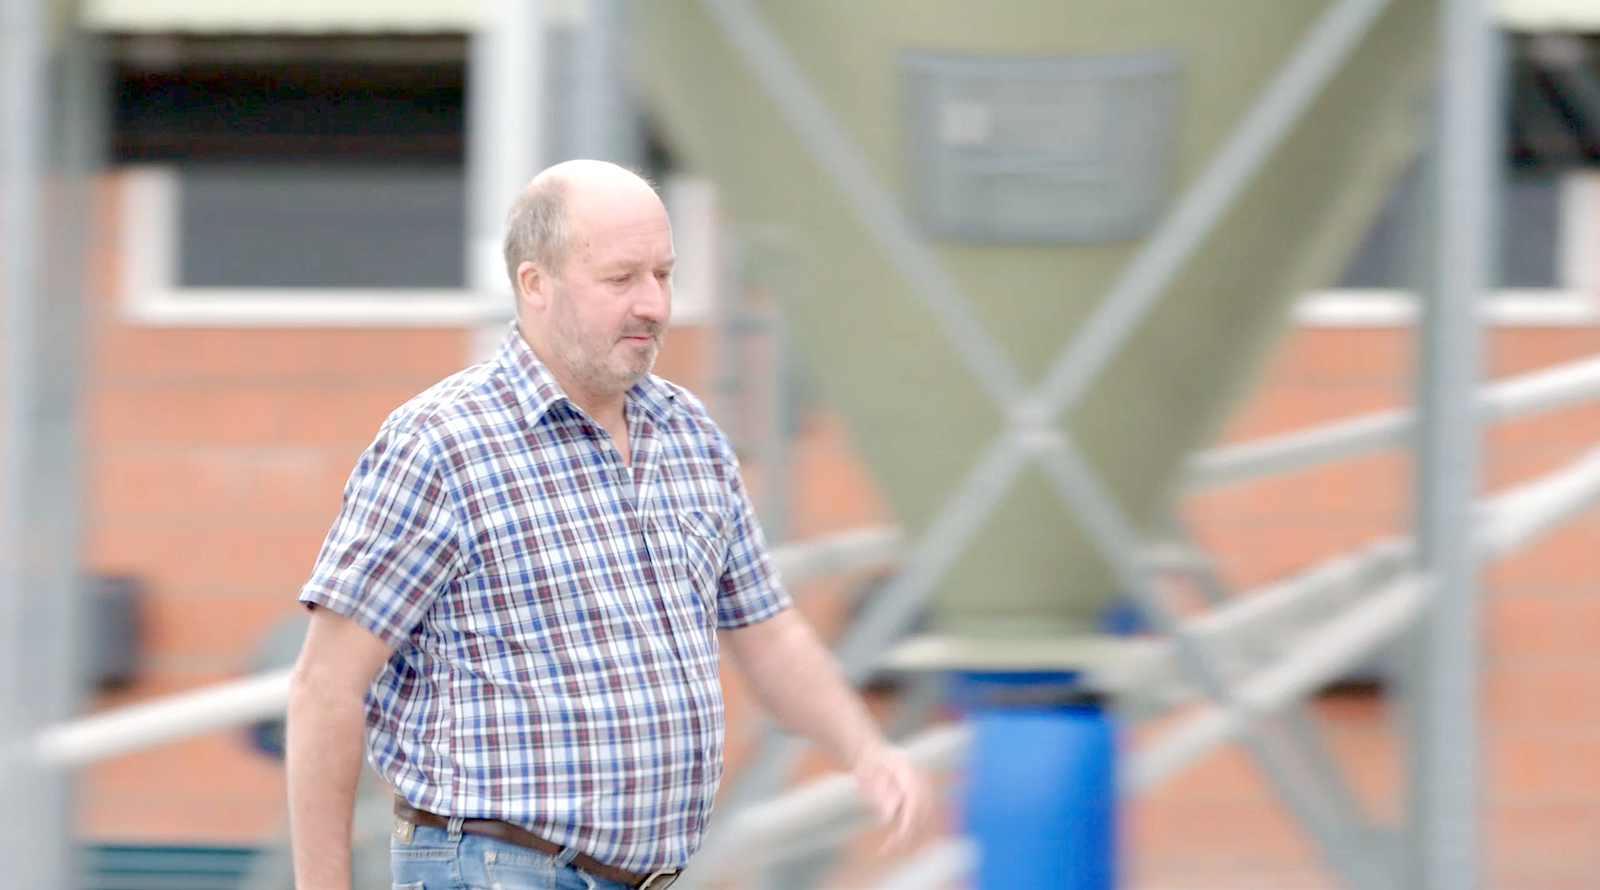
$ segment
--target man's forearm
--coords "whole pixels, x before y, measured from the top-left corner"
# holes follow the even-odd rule
[[[364,709],[362,697],[341,695],[297,671],[292,678],[287,722],[286,755],[288,798],[296,890],[349,890],[351,878],[351,843],[353,810],[362,767]]]
[[[844,767],[853,768],[862,753],[885,743],[877,724],[843,674],[833,656],[800,615],[791,609],[761,624],[731,632],[726,637],[731,656],[763,707],[789,731],[811,738],[830,752]]]

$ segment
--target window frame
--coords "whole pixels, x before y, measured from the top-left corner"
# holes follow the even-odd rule
[[[509,293],[475,291],[468,288],[430,289],[359,288],[214,288],[184,287],[179,284],[178,170],[174,164],[135,164],[118,168],[121,207],[117,238],[122,285],[122,315],[129,323],[150,327],[299,327],[332,326],[394,327],[469,327],[509,321],[515,314]],[[468,255],[464,239],[463,258]]]

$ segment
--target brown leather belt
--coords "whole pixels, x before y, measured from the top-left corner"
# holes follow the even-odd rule
[[[578,853],[569,860],[571,865],[590,874],[640,890],[666,890],[681,875],[681,870],[661,870],[647,874],[628,871],[604,864],[585,854]],[[562,854],[562,847],[513,824],[499,820],[477,819],[463,819],[461,826],[462,832],[491,838],[538,851],[557,858]],[[450,818],[418,809],[397,797],[394,804],[394,814],[400,819],[409,823],[449,830]]]

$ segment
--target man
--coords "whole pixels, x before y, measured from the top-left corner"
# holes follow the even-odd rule
[[[461,886],[523,888],[629,887],[664,890],[699,845],[722,765],[723,711],[718,677],[719,651],[726,650],[766,709],[793,731],[812,737],[854,774],[869,805],[902,836],[923,816],[927,795],[915,768],[883,738],[824,647],[793,608],[773,569],[729,444],[691,393],[650,374],[670,315],[673,249],[667,212],[648,183],[615,165],[576,160],[544,170],[518,197],[508,218],[504,255],[518,300],[518,320],[493,358],[444,380],[391,414],[353,471],[339,515],[300,596],[313,613],[293,676],[287,727],[289,801],[298,890],[348,888],[352,809],[363,753],[397,792],[392,861],[396,886],[440,890]]]

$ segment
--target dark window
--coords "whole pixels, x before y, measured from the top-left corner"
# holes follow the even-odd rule
[[[298,287],[455,288],[464,287],[464,189],[460,167],[445,165],[382,164],[183,164],[179,179],[179,285],[185,287]]]
[[[1560,247],[1561,199],[1560,177],[1556,173],[1508,171],[1504,180],[1499,210],[1497,279],[1502,288],[1562,288]],[[1339,287],[1397,289],[1414,286],[1414,222],[1422,195],[1421,165],[1414,167],[1399,183],[1350,262],[1339,283]]]
[[[1511,38],[1506,89],[1505,165],[1498,232],[1498,282],[1505,288],[1558,288],[1566,285],[1561,276],[1562,177],[1570,172],[1600,165],[1600,37],[1573,35],[1519,35]],[[1414,283],[1410,216],[1418,207],[1420,177],[1415,169],[1399,185],[1342,277],[1341,287],[1400,288]]]
[[[188,287],[461,288],[465,280],[464,82],[462,61],[374,61],[317,54],[327,44],[287,42],[276,45],[279,61],[250,58],[252,44],[221,42],[189,46],[183,60],[166,67],[123,61],[117,73],[114,154],[119,161],[167,163],[177,170],[178,285]],[[407,59],[407,46],[389,55]]]

